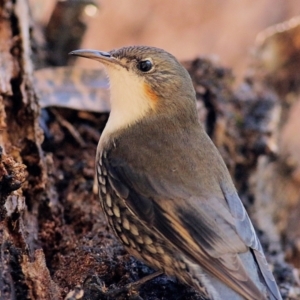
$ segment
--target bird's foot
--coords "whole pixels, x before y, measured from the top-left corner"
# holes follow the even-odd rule
[[[133,300],[143,300],[143,299],[139,294],[139,290],[142,285],[147,282],[163,274],[163,272],[161,271],[157,271],[138,280],[134,282],[128,284],[123,287],[110,290],[107,291],[107,289],[104,282],[99,278],[97,278],[97,282],[96,283],[92,283],[93,287],[93,288],[98,290],[99,294],[101,294],[100,299],[105,299],[109,300],[114,299],[122,294],[125,294],[129,297],[126,299]]]

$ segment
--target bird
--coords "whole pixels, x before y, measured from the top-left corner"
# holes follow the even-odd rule
[[[101,205],[111,228],[130,254],[153,268],[177,279],[192,287],[202,295],[214,300],[221,299],[229,300],[251,299],[282,299],[276,282],[267,262],[260,242],[248,215],[242,203],[223,159],[199,120],[196,107],[196,95],[190,76],[187,71],[173,55],[162,49],[148,46],[129,46],[107,52],[87,49],[74,50],[69,54],[98,61],[104,65],[110,82],[110,96],[111,112],[98,144],[96,156],[96,174]]]

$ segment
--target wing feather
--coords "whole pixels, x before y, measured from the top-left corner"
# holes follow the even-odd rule
[[[274,278],[266,260],[262,247],[247,213],[242,205],[238,195],[237,195],[236,191],[232,192],[225,188],[225,186],[221,184],[221,187],[231,212],[234,217],[235,215],[235,221],[236,229],[238,234],[247,246],[251,248],[255,259],[258,265],[264,279],[271,294],[273,295],[274,299],[281,299],[281,296]]]
[[[249,251],[249,247],[253,249],[253,254],[265,281],[275,299],[281,299],[276,283],[265,259],[261,246],[247,214],[241,202],[236,193],[231,193],[219,184],[225,198],[221,199],[212,195],[190,195],[190,191],[186,191],[184,186],[173,186],[168,182],[164,182],[155,178],[151,178],[145,173],[134,171],[123,160],[110,158],[103,161],[108,171],[109,181],[115,192],[123,198],[131,211],[148,226],[152,228],[171,242],[188,257],[214,276],[248,299],[265,299],[265,297],[249,276],[238,254]]]

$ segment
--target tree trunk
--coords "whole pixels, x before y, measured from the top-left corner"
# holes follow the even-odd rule
[[[46,159],[40,146],[43,140],[43,134],[38,124],[39,106],[33,82],[33,68],[31,58],[32,53],[31,44],[31,27],[32,21],[29,14],[27,0],[2,0],[0,4],[0,67],[0,158],[0,276],[0,291],[1,299],[59,299],[58,289],[51,279],[50,274],[46,266],[44,254],[39,244],[38,233],[39,225],[38,214],[42,203],[50,200],[48,196],[50,185],[47,175]]]

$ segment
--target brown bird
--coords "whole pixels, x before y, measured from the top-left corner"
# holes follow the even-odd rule
[[[260,243],[249,218],[240,200],[228,171],[218,151],[199,122],[197,114],[195,92],[189,74],[172,55],[161,49],[151,47],[133,46],[107,52],[92,50],[75,50],[71,54],[96,60],[105,64],[110,79],[111,91],[111,113],[98,145],[96,160],[96,167],[101,203],[109,223],[117,237],[122,241],[129,253],[154,268],[177,278],[212,299],[281,299],[276,283],[267,263]]]

